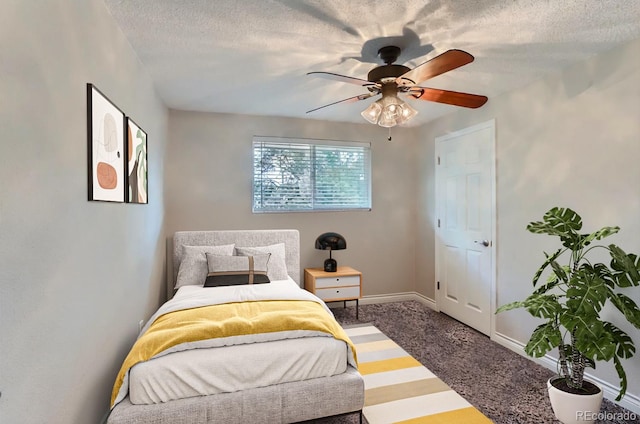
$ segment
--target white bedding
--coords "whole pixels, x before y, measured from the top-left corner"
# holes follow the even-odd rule
[[[135,365],[130,372],[129,396],[132,404],[152,404],[194,396],[233,392],[246,389],[322,377],[328,377],[345,372],[347,368],[347,349],[344,342],[328,337],[309,337],[300,339],[291,339],[261,343],[258,349],[254,344],[227,346],[222,348],[198,349],[174,353]]]
[[[132,404],[150,404],[188,397],[229,392],[281,383],[335,375],[345,372],[348,364],[355,365],[354,355],[344,342],[330,337],[325,333],[293,330],[284,332],[252,335],[249,339],[245,336],[220,338],[180,345],[132,368],[119,393],[119,402],[128,390]],[[152,316],[141,332],[142,335],[156,318],[169,312],[201,306],[234,302],[266,300],[304,300],[318,302],[330,314],[330,310],[319,298],[299,287],[291,278],[287,280],[276,281],[266,284],[204,288],[199,286],[184,286]]]

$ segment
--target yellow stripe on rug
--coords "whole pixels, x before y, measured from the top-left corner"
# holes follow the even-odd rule
[[[359,372],[363,375],[396,370],[421,366],[421,364],[411,356],[405,356],[401,357],[358,364],[359,365]],[[358,349],[357,352],[361,352]]]
[[[365,404],[363,412],[368,424],[491,424],[490,420],[394,342],[371,324],[344,329],[355,346],[359,361],[359,371],[363,376],[365,383]]]
[[[492,422],[479,411],[473,407],[469,407],[467,408],[459,409],[423,417],[414,418],[396,423],[397,424],[456,424],[479,423],[490,423]]]

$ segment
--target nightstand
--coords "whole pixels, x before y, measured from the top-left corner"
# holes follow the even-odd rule
[[[355,300],[356,304],[356,319],[358,319],[359,305],[359,299],[361,296],[362,273],[350,267],[344,266],[338,266],[336,272],[327,272],[322,268],[305,268],[304,273],[304,288],[326,302],[343,301],[346,308],[346,301]]]

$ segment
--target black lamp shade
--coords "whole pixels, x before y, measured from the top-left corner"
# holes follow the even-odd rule
[[[337,272],[337,262],[331,258],[331,250],[341,250],[346,249],[346,242],[345,238],[341,235],[337,233],[333,232],[322,233],[316,240],[315,243],[315,249],[326,250],[330,250],[330,258],[324,261],[324,271],[329,272]]]
[[[315,249],[326,250],[341,250],[346,249],[346,242],[345,238],[341,235],[337,233],[333,232],[328,232],[323,234],[322,234],[316,239],[315,244]]]

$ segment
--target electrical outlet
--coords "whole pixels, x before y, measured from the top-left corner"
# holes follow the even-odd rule
[[[140,333],[144,325],[144,320],[140,320],[138,324],[138,333]]]

